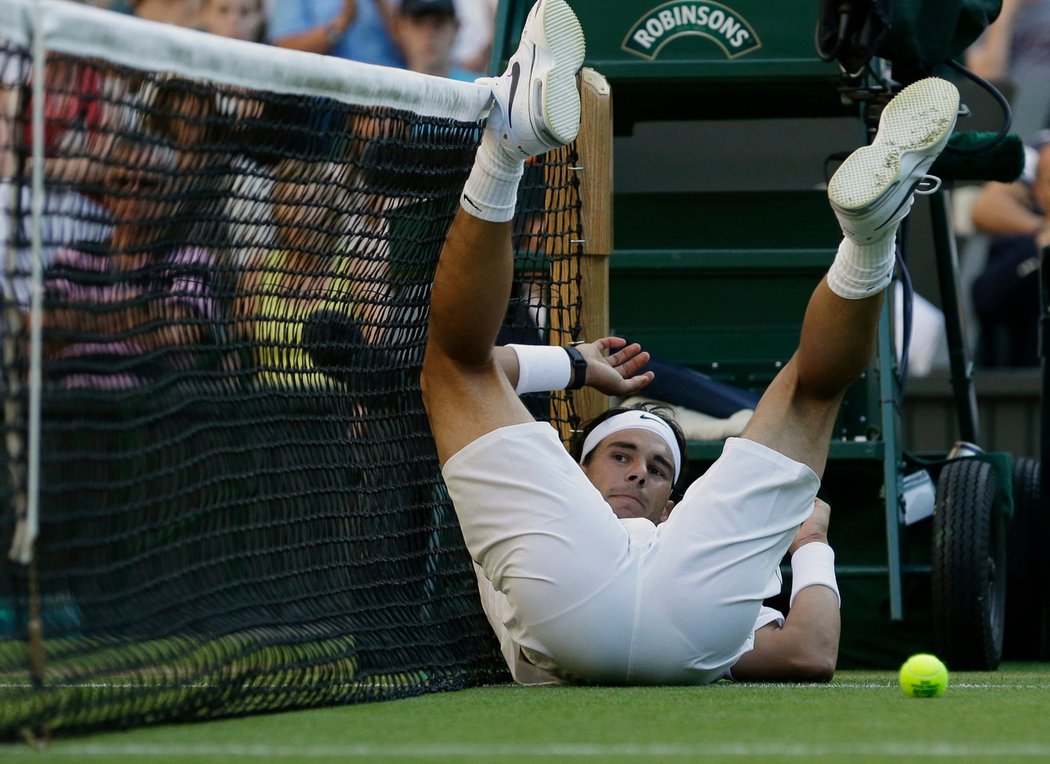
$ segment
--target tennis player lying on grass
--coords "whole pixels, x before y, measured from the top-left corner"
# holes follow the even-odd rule
[[[741,437],[728,440],[720,457],[672,509],[669,496],[682,471],[683,443],[672,427],[652,412],[617,413],[598,424],[584,442],[582,464],[568,455],[551,425],[534,421],[516,395],[515,376],[571,382],[570,357],[558,348],[553,362],[524,353],[511,362],[492,348],[507,305],[513,270],[510,225],[523,161],[576,137],[580,111],[575,75],[585,56],[580,24],[563,0],[541,0],[531,12],[507,73],[491,82],[495,103],[435,275],[422,389],[443,472],[470,553],[477,566],[483,601],[515,680],[525,683],[704,684],[725,677],[757,681],[829,681],[835,670],[840,624],[833,552],[827,544],[828,506],[815,500],[841,398],[871,358],[884,290],[891,282],[897,224],[909,212],[914,189],[951,135],[958,107],[958,92],[946,81],[930,78],[907,87],[886,107],[873,145],[859,149],[840,167],[829,185],[829,199],[845,235],[834,263],[809,300],[797,351],[770,385]],[[634,394],[650,380],[639,373],[640,349],[608,338],[586,348],[585,382],[611,394]],[[786,552],[792,553],[792,604],[786,618],[763,607],[763,600],[780,589],[779,565]],[[603,361],[598,350],[616,351]]]

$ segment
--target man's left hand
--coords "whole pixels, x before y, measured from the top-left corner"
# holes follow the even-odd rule
[[[642,349],[638,343],[629,343],[623,338],[610,336],[576,346],[587,362],[586,385],[608,395],[627,396],[638,392],[650,383],[654,377],[653,371],[638,373],[650,360],[650,354]]]

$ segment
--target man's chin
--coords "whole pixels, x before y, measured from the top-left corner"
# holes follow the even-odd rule
[[[623,497],[613,497],[607,500],[615,516],[619,519],[625,519],[642,518],[647,517],[645,511],[645,507],[635,500]]]

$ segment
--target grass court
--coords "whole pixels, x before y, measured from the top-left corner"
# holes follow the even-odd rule
[[[667,762],[764,760],[869,762],[888,761],[1050,761],[1050,663],[1009,663],[996,672],[953,672],[947,693],[935,699],[907,699],[898,688],[895,671],[840,671],[831,685],[767,685],[722,683],[700,688],[593,688],[493,686],[391,701],[89,735],[54,741],[48,751],[36,752],[24,744],[0,746],[0,761],[7,763],[62,761],[90,762],[137,761],[162,763],[231,764],[238,762],[325,762],[348,761],[411,762],[593,762],[626,760]]]

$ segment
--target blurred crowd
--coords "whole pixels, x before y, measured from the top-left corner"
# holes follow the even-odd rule
[[[1040,365],[1039,344],[1040,295],[1039,274],[1041,253],[1050,243],[1050,0],[1003,0],[998,17],[966,51],[963,62],[968,69],[994,86],[1005,98],[1011,109],[1010,131],[1020,137],[1025,147],[1024,170],[1016,182],[957,185],[953,190],[953,220],[959,251],[964,336],[971,356],[978,367],[1002,369],[1034,369]],[[944,313],[936,305],[919,293],[914,294],[909,373],[921,377],[949,366]],[[993,113],[992,99],[975,88],[970,96],[985,114]],[[999,124],[975,129],[961,120],[956,130],[995,130]],[[898,345],[901,341],[901,321],[897,322]]]
[[[481,77],[488,67],[498,0],[82,0],[87,4],[157,22],[179,25],[219,35],[354,60],[366,63],[403,68],[428,74],[468,81]]]
[[[1012,111],[1012,129],[1026,145],[1025,168],[1020,178],[1012,183],[987,182],[973,195],[969,210],[970,234],[974,245],[964,252],[972,262],[963,264],[971,276],[967,281],[976,326],[975,357],[980,366],[1004,368],[1029,368],[1038,366],[1039,276],[1040,252],[1050,244],[1050,90],[1050,0],[1003,0],[999,17],[967,52],[966,65],[974,72],[994,84],[1008,98]]]
[[[409,170],[438,160],[426,153],[434,136],[384,112],[306,100],[296,103],[230,86],[208,87],[174,74],[141,72],[51,52],[44,76],[44,189],[41,222],[45,378],[64,389],[126,389],[203,372],[217,378],[247,368],[259,370],[251,382],[271,387],[313,389],[344,384],[344,360],[329,348],[353,345],[356,363],[395,370],[401,367],[380,351],[384,333],[421,322],[418,311],[389,298],[389,221],[420,195]],[[98,1],[107,10],[247,41],[333,55],[467,81],[482,77],[492,40],[494,2],[478,0],[314,0],[134,0],[127,4]],[[23,149],[31,143],[32,73],[13,55],[0,55],[0,211],[0,244],[14,259],[0,281],[25,326],[31,301],[31,156]],[[442,141],[442,157],[472,149],[474,137],[466,127]],[[468,23],[480,26],[462,46],[456,41]],[[0,334],[16,316],[10,310],[0,317]],[[400,152],[412,152],[414,164],[403,162]],[[387,169],[403,165],[401,176]]]
[[[967,329],[977,364],[988,367],[1033,367],[1038,365],[1039,255],[1050,240],[1050,54],[1050,0],[1003,0],[1000,15],[964,55],[967,67],[996,86],[1011,102],[1013,127],[1028,147],[1025,173],[1014,183],[994,183],[956,189],[955,219],[960,241]],[[483,76],[489,69],[498,0],[82,0],[92,5],[154,21],[184,26],[219,35],[467,81]],[[935,305],[916,294],[911,342],[911,374],[922,375],[947,364],[944,317]]]

